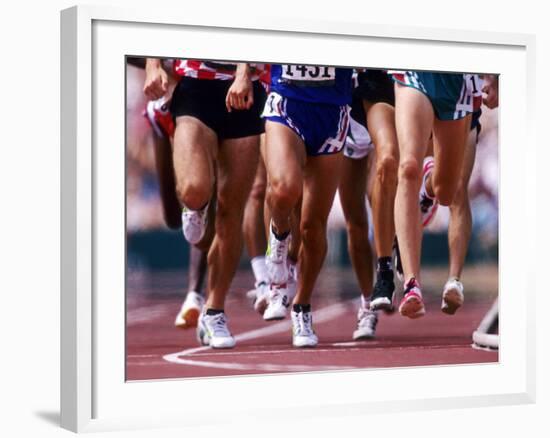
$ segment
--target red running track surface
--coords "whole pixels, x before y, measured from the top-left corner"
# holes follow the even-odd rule
[[[332,268],[323,271],[316,287],[313,304],[313,322],[320,341],[316,349],[296,349],[291,346],[290,321],[266,322],[255,312],[245,293],[253,283],[251,273],[245,270],[238,273],[228,297],[226,308],[231,331],[237,338],[237,346],[231,350],[212,350],[197,343],[194,330],[178,330],[172,325],[184,296],[185,273],[157,273],[131,272],[128,277],[127,304],[127,380],[136,380],[311,371],[338,369],[422,366],[498,362],[498,352],[472,349],[472,334],[497,295],[498,273],[496,266],[480,266],[466,269],[463,277],[466,297],[465,305],[452,317],[439,311],[441,288],[445,281],[445,270],[432,268],[423,273],[424,296],[427,308],[426,316],[412,321],[396,313],[392,315],[381,314],[375,340],[352,342],[352,336],[356,321],[358,288],[352,271]]]

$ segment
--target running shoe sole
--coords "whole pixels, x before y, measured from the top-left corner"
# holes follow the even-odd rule
[[[441,308],[442,312],[447,314],[452,315],[462,306],[463,302],[463,297],[457,289],[451,288],[446,290],[443,294],[442,302],[442,306]]]
[[[229,349],[235,347],[236,343],[234,338],[226,338],[221,341],[219,340],[211,339],[210,342],[210,347],[214,349]]]
[[[286,316],[286,312],[285,314],[281,314],[269,315],[266,316],[266,312],[264,310],[263,319],[266,321],[275,321],[284,320]]]
[[[403,316],[413,319],[422,317],[425,313],[425,309],[424,304],[422,300],[418,295],[413,293],[403,298],[399,307],[399,313]]]
[[[268,302],[267,299],[263,298],[259,298],[261,299],[257,299],[254,304],[254,309],[259,313],[263,316],[268,306]]]
[[[393,299],[393,295],[391,300],[386,297],[377,298],[371,301],[369,307],[370,310],[373,311],[382,310],[386,312],[390,313],[394,312]]]
[[[307,339],[304,341],[298,341],[295,339],[293,339],[293,346],[297,348],[313,348],[317,346],[318,342],[319,341],[311,341],[308,339]]]
[[[197,340],[201,346],[209,346],[214,349],[226,349],[233,348],[236,344],[235,338],[227,338],[221,341],[220,340],[216,340],[208,336],[205,329],[198,328],[197,333]]]
[[[357,334],[357,331],[355,331],[353,335],[353,339],[354,341],[367,340],[373,339],[375,338],[375,334],[373,333],[369,334],[363,333],[365,334]]]
[[[181,316],[176,319],[175,326],[178,328],[183,329],[196,328],[198,324],[198,320],[200,315],[200,309],[194,308],[188,308]]]

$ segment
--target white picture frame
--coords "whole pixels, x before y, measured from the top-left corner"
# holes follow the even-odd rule
[[[533,203],[535,176],[534,154],[512,155],[506,147],[520,140],[525,150],[535,150],[532,126],[534,101],[534,39],[532,35],[453,30],[292,19],[288,17],[245,16],[230,23],[214,11],[148,10],[79,6],[61,12],[62,155],[61,160],[61,296],[61,426],[77,432],[132,428],[179,426],[212,422],[212,411],[205,413],[191,404],[174,406],[173,393],[184,388],[196,394],[218,388],[239,394],[230,409],[216,410],[216,423],[223,424],[235,418],[260,418],[274,409],[289,418],[297,418],[296,405],[289,402],[285,392],[298,382],[314,396],[300,405],[300,416],[330,416],[408,410],[414,400],[416,408],[429,409],[529,403],[535,398],[534,309],[526,304],[536,290],[520,279],[523,265],[509,248],[525,246],[525,234],[514,233],[519,224],[528,224],[527,245],[534,245],[536,233],[535,215],[528,217],[525,209],[512,208],[505,200],[512,197]],[[119,55],[179,56],[174,40],[180,35],[200,37],[188,39],[191,56],[218,59],[243,59],[349,65],[349,53],[340,49],[343,44],[370,48],[353,65],[400,68],[501,73],[500,155],[501,175],[500,271],[501,347],[499,364],[321,373],[304,375],[258,376],[244,378],[225,378],[126,383],[120,379],[123,365],[124,289],[119,272],[124,270],[123,208],[124,204],[124,143],[117,149],[124,127],[123,59]],[[422,388],[401,387],[394,393],[376,382],[376,374],[396,382],[408,380],[430,382]],[[351,391],[361,374],[367,372],[373,383],[368,394],[358,394]],[[270,388],[274,396],[261,406],[247,401]],[[451,372],[461,381],[442,389],[441,384]],[[516,168],[514,181],[504,178],[512,165]],[[236,43],[228,46],[214,43],[221,38]],[[252,34],[260,43],[243,44]],[[323,378],[324,394],[315,390]],[[514,306],[513,326],[508,311]],[[516,289],[513,304],[510,290]],[[139,398],[146,406],[135,403]]]

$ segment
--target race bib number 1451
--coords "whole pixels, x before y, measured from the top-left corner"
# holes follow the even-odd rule
[[[297,85],[318,86],[329,86],[334,84],[336,76],[336,72],[334,67],[322,66],[290,65],[282,65],[282,69],[281,78],[286,81]]]

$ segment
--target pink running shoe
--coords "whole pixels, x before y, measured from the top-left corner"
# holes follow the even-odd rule
[[[421,317],[425,314],[425,308],[422,297],[420,286],[414,277],[412,277],[405,286],[404,294],[399,306],[399,313],[404,316],[414,319]]]

